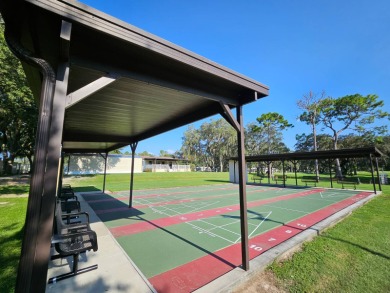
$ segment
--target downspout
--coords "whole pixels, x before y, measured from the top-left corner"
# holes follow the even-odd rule
[[[41,205],[43,191],[47,149],[53,100],[56,75],[50,64],[46,61],[40,58],[33,57],[32,53],[23,47],[17,40],[15,32],[11,32],[7,25],[4,33],[5,39],[11,51],[21,60],[39,69],[43,78],[42,82],[37,130],[35,145],[35,161],[32,172],[27,210],[24,231],[22,247],[18,270],[15,292],[29,292],[31,287],[33,266],[35,259],[35,253],[38,230]]]

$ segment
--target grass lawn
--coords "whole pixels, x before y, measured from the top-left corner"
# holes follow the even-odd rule
[[[25,218],[27,203],[27,198],[4,198],[0,197],[0,213],[1,217],[0,226],[0,292],[14,292],[14,288],[17,272],[17,266],[19,259],[21,246],[22,232]]]
[[[276,262],[269,267],[267,271],[274,274],[275,285],[281,289],[290,292],[390,292],[390,198],[390,185],[383,186],[383,194],[374,199],[364,206],[354,212],[345,220],[323,233],[313,241],[305,244],[301,252],[297,253],[289,260],[280,263]],[[250,280],[255,284],[261,280]]]
[[[0,195],[13,194],[19,195],[24,194],[28,194],[29,190],[29,185],[25,184],[19,184],[17,185],[6,185],[0,186]]]
[[[185,172],[181,173],[175,172],[163,172],[159,173],[134,173],[134,189],[137,190],[159,188],[177,187],[184,186],[193,186],[225,183],[229,182],[229,172],[223,172],[218,173],[212,172]],[[74,176],[66,177],[64,182],[69,183],[74,187],[76,191],[98,190],[102,190],[103,186],[103,175],[90,176],[87,175],[83,176]],[[106,191],[120,191],[129,190],[130,174],[107,174],[106,179]]]

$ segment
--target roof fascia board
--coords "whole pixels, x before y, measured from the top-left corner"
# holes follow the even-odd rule
[[[108,75],[100,78],[77,90],[67,95],[66,104],[66,109],[67,109],[79,102],[103,88],[107,86],[118,79],[120,77],[112,75]]]
[[[266,86],[256,81],[229,69],[201,56],[144,31],[90,7],[74,1],[69,1],[59,0],[55,1],[51,0],[25,0],[25,1],[42,8],[89,27],[94,30],[97,30],[126,41],[159,53],[188,65],[213,74],[220,77],[253,90],[264,95],[268,95],[269,88]]]

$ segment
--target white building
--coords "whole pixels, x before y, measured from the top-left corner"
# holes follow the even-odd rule
[[[104,174],[105,160],[103,156],[98,154],[72,154],[65,159],[64,170],[64,174],[69,175]],[[185,161],[168,157],[145,157],[135,156],[134,161],[134,173],[151,172],[190,172],[190,165]],[[131,155],[113,154],[109,154],[107,160],[106,174],[123,173],[131,173],[131,168],[132,159]]]

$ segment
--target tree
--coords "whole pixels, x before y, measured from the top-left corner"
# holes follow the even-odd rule
[[[5,170],[10,172],[10,167],[16,157],[22,157],[26,156],[32,166],[32,159],[35,142],[35,137],[38,114],[38,107],[28,86],[26,78],[22,67],[19,61],[10,51],[5,41],[3,24],[0,24],[0,120],[1,152],[7,157],[4,158],[4,168],[7,160],[11,162]]]
[[[383,152],[385,156],[382,159],[382,169],[385,170],[390,170],[390,159],[389,161],[390,155],[390,136],[388,135],[382,137],[380,142],[378,144],[378,148],[379,148],[381,152]]]
[[[325,97],[325,92],[323,91],[320,97],[319,97],[311,91],[308,93],[303,95],[302,99],[297,101],[297,106],[305,112],[299,116],[299,120],[311,126],[313,137],[313,150],[317,152],[317,137],[316,126],[318,123],[318,117],[320,109],[320,103]],[[319,179],[318,161],[316,158],[315,163],[315,169],[317,180]]]
[[[183,141],[181,150],[185,157],[193,163],[197,165],[202,165],[202,156],[203,156],[202,152],[202,148],[200,140],[200,130],[195,128],[194,125],[190,124],[184,134],[183,138],[182,136],[182,141]]]
[[[305,135],[307,134],[303,133],[301,135],[297,134],[296,137],[296,143],[294,147],[296,151],[303,152],[308,152],[313,151],[313,140],[314,142],[313,134]],[[318,135],[317,136],[317,149],[320,150],[328,150],[332,149],[332,138],[330,135],[326,134],[320,134]]]
[[[200,137],[202,145],[202,150],[205,157],[205,161],[207,166],[214,170],[219,164],[219,169],[222,173],[224,167],[228,162],[228,158],[232,156],[237,153],[236,133],[234,129],[222,118],[217,120],[203,123],[200,128]]]
[[[377,126],[369,127],[378,119],[390,118],[388,113],[381,110],[385,102],[378,100],[378,95],[371,95],[363,96],[359,94],[354,95],[349,95],[335,99],[331,97],[323,99],[320,103],[320,113],[318,119],[323,126],[331,131],[333,143],[333,149],[338,150],[338,143],[340,134],[347,130],[362,132],[366,132],[374,133],[386,131],[386,126]],[[341,177],[342,175],[339,161],[337,158],[336,163],[337,168],[336,171],[337,176]]]
[[[266,113],[257,118],[259,125],[254,128],[254,131],[264,133],[265,137],[266,137],[267,151],[268,154],[275,153],[279,152],[278,146],[282,140],[282,131],[293,127],[293,125],[288,123],[288,122],[282,115],[275,112],[269,112],[271,113]]]
[[[252,122],[253,123],[249,123],[245,129],[245,142],[246,154],[249,155],[257,155],[265,153],[267,153],[268,148],[267,141],[266,133],[258,130],[258,125]]]
[[[305,133],[296,135],[296,143],[294,147],[296,151],[301,152],[309,152],[313,151],[314,139],[312,133],[308,135],[307,136]],[[301,161],[300,160],[299,164],[301,171],[315,170],[315,173],[318,169],[318,173],[323,172],[326,168],[322,167],[321,169],[321,164],[324,165],[323,163],[313,161],[309,160]],[[317,146],[318,150],[332,150],[332,139],[330,135],[326,134],[319,134],[316,139],[317,141]],[[325,165],[328,166],[327,162]]]
[[[153,157],[154,155],[146,151],[142,151],[144,152],[141,152],[137,154],[138,156]]]
[[[174,155],[169,152],[164,150],[160,150],[159,156],[162,157],[174,157],[172,156]]]
[[[184,156],[197,165],[205,166],[223,171],[228,162],[228,158],[236,154],[237,154],[236,132],[224,119],[212,120],[210,122],[206,122],[201,125],[199,129],[195,129],[191,124],[185,132],[183,139],[182,152]]]
[[[267,151],[268,154],[275,153],[285,152],[287,148],[285,146],[282,142],[282,131],[287,129],[293,127],[293,125],[289,123],[282,115],[275,112],[269,112],[271,113],[266,113],[257,118],[257,121],[259,125],[254,127],[254,131],[259,132],[264,134],[266,139]],[[268,166],[268,173],[271,177],[272,169],[271,163]]]

